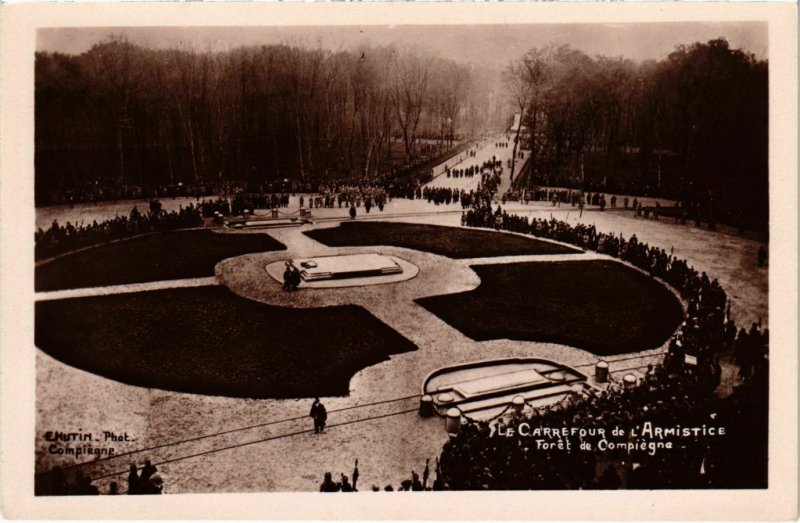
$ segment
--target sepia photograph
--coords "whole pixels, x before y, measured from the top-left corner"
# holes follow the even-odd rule
[[[67,496],[312,493],[323,506],[336,493],[434,492],[571,492],[576,498],[597,491],[767,492],[774,488],[775,423],[775,361],[796,372],[796,325],[778,325],[770,295],[797,292],[794,275],[776,289],[772,262],[796,264],[796,252],[776,244],[774,185],[798,172],[775,172],[772,28],[766,19],[609,22],[593,21],[495,23],[439,20],[401,24],[378,16],[363,24],[338,24],[311,17],[287,25],[255,20],[233,24],[37,26],[27,86],[32,102],[31,163],[10,176],[29,177],[32,190],[15,232],[25,239],[31,319],[25,323],[33,369],[28,399],[33,422],[22,455],[35,500]],[[797,429],[780,425],[793,445]]]

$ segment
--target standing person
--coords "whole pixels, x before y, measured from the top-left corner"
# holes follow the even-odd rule
[[[310,411],[310,415],[314,422],[314,429],[316,434],[323,432],[324,430],[327,418],[327,412],[325,406],[320,402],[319,398],[315,398]]]
[[[288,260],[285,264],[285,270],[283,274],[283,291],[290,291],[292,284],[292,273],[291,264]]]
[[[344,492],[354,492],[354,488],[353,487],[349,482],[348,477],[343,474],[341,474],[341,491]]]
[[[358,459],[356,459],[355,462],[354,470],[352,475],[353,479],[352,488],[353,486],[353,491],[357,491],[357,483],[359,478]]]
[[[296,290],[299,286],[301,282],[301,276],[300,271],[296,267],[292,267],[292,271],[291,286],[292,290]]]
[[[423,491],[424,489],[422,482],[420,482],[419,477],[419,476],[416,472],[412,470],[412,479],[411,490],[414,491]]]
[[[355,219],[357,212],[354,204],[351,203],[351,208],[350,206],[349,214],[351,219]]]
[[[127,493],[130,495],[136,495],[140,494],[140,486],[139,488],[140,480],[136,465],[132,463],[129,468],[128,480],[128,489]]]
[[[146,489],[150,482],[150,478],[157,472],[157,468],[153,465],[149,459],[147,459],[142,470],[140,478],[140,487],[144,493]]]

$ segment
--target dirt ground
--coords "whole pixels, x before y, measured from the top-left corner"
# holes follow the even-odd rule
[[[395,485],[424,468],[426,458],[435,459],[447,438],[442,418],[420,418],[416,412],[421,383],[427,374],[438,367],[480,359],[520,356],[534,356],[556,360],[590,373],[598,358],[589,353],[564,345],[503,340],[475,342],[413,302],[414,297],[474,289],[480,281],[468,265],[488,262],[484,260],[455,260],[401,248],[327,248],[301,233],[309,228],[334,226],[346,216],[346,209],[314,209],[318,224],[268,231],[288,247],[289,251],[252,254],[226,260],[216,266],[216,281],[249,298],[268,303],[302,307],[357,302],[418,346],[419,350],[392,356],[390,360],[365,369],[352,378],[348,397],[321,398],[330,413],[326,433],[315,436],[308,413],[311,400],[250,400],[177,393],[124,385],[59,363],[35,348],[37,371],[36,472],[46,471],[56,463],[69,463],[72,457],[52,454],[44,435],[46,431],[91,432],[97,447],[114,447],[116,454],[154,447],[149,450],[84,466],[104,493],[113,480],[125,491],[127,465],[150,459],[159,466],[168,493],[207,492],[316,491],[325,471],[350,475],[356,458],[359,462],[359,490],[368,490],[373,485]],[[699,270],[719,279],[731,299],[734,319],[743,326],[760,319],[768,328],[767,269],[756,267],[757,241],[672,223],[634,219],[632,213],[585,211],[579,219],[577,209],[543,204],[522,205],[509,202],[508,211],[595,225],[599,231],[620,233],[673,251]],[[331,252],[376,252],[402,257],[420,268],[419,276],[404,282],[351,289],[316,289],[286,295],[264,269],[267,263],[283,257],[313,256]],[[422,201],[392,200],[384,212],[360,217],[455,226],[460,225],[461,206],[434,206]],[[612,375],[619,377],[628,370],[657,360],[658,349],[610,359]],[[532,259],[527,257],[491,258],[491,264]],[[128,436],[129,441],[111,441],[104,432]],[[728,367],[723,378],[727,388],[733,383],[733,371]],[[595,252],[568,256],[595,260]],[[104,214],[101,203],[94,213]]]

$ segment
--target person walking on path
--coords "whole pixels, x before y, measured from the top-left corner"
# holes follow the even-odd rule
[[[327,418],[327,411],[324,405],[320,402],[319,398],[315,398],[310,411],[310,415],[314,422],[314,430],[316,435],[324,431],[325,426]]]

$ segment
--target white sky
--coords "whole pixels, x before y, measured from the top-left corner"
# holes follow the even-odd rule
[[[221,51],[244,45],[265,45],[277,43],[302,43],[307,46],[346,49],[360,44],[414,46],[435,50],[436,55],[493,69],[502,69],[509,60],[518,57],[532,47],[540,47],[550,43],[568,44],[591,55],[622,56],[638,61],[664,58],[676,45],[703,42],[719,37],[725,37],[733,48],[741,48],[761,58],[767,58],[767,24],[758,22],[734,23],[693,23],[572,24],[439,26],[410,26],[245,27],[179,27],[69,28],[39,29],[36,50],[78,54],[112,35],[124,36],[132,42],[154,48],[182,47],[191,49]]]

